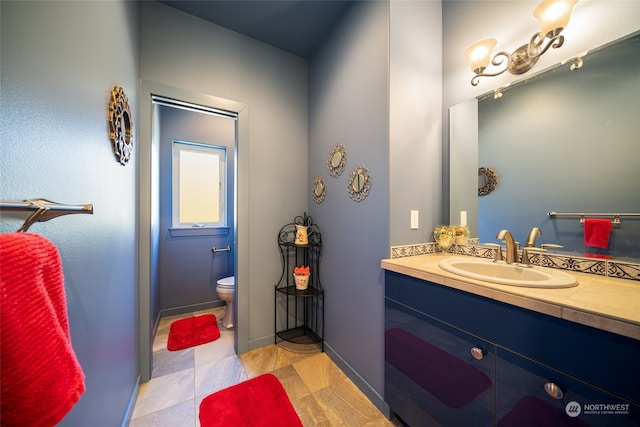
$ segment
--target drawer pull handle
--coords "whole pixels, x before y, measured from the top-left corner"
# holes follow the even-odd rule
[[[544,388],[547,394],[553,398],[559,400],[563,398],[564,394],[564,393],[561,387],[553,382],[550,381],[544,384]]]
[[[483,349],[479,347],[474,347],[472,348],[471,349],[471,354],[474,359],[478,360],[482,360],[485,355],[486,355],[486,351]]]

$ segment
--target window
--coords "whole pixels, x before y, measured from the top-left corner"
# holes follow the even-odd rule
[[[203,228],[226,227],[226,148],[217,146],[175,140],[173,141],[172,184],[172,228]]]

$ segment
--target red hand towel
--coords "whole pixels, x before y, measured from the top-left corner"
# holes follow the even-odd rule
[[[612,227],[611,219],[585,219],[584,226],[584,236],[585,246],[601,248],[605,249],[608,245],[609,237]]]
[[[62,266],[57,248],[48,240],[38,235],[29,233],[0,234],[0,328],[1,336],[0,361],[1,386],[0,393],[0,412],[2,426],[53,426],[61,420],[79,399],[85,389],[84,376],[71,344],[68,322]]]

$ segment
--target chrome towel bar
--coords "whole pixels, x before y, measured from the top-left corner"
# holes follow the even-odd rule
[[[18,232],[26,232],[34,222],[44,222],[57,217],[70,214],[93,214],[93,204],[77,205],[69,205],[57,203],[46,199],[31,199],[33,200],[14,201],[4,200],[0,200],[0,211],[33,211],[33,213],[29,216],[18,230]]]
[[[562,213],[551,211],[548,214],[549,217],[579,217],[582,224],[585,220],[585,217],[613,217],[612,222],[614,224],[620,224],[620,217],[624,216],[627,217],[640,217],[640,213],[602,213],[598,212],[590,213]]]

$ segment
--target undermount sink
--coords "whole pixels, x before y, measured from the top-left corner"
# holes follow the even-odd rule
[[[439,267],[446,271],[468,278],[500,284],[514,286],[540,288],[564,288],[576,286],[578,283],[576,279],[570,275],[561,271],[553,269],[535,266],[529,267],[523,267],[518,264],[508,264],[504,262],[495,262],[486,259],[469,257],[468,259],[462,258],[449,258],[439,262]]]

